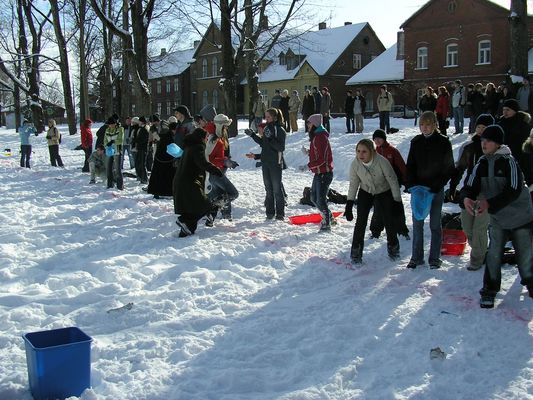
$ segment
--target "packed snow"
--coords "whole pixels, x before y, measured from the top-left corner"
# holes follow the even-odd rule
[[[405,268],[411,254],[411,242],[400,238],[401,262],[391,262],[387,257],[385,237],[366,240],[362,266],[353,269],[348,259],[354,224],[340,217],[330,233],[318,233],[318,224],[295,226],[285,222],[264,220],[262,171],[243,154],[260,150],[252,140],[242,134],[231,140],[232,157],[241,165],[227,174],[241,193],[233,205],[233,221],[217,220],[211,229],[200,223],[196,235],[178,239],[171,199],[152,199],[133,178],[125,178],[125,190],[107,189],[104,182],[89,186],[89,176],[81,172],[83,152],[72,150],[79,142],[79,135],[69,136],[66,126],[59,126],[64,138],[60,150],[66,169],[50,167],[45,136],[33,137],[32,169],[19,168],[18,137],[14,130],[0,129],[0,150],[11,148],[12,155],[0,154],[0,212],[0,400],[31,400],[22,334],[76,325],[92,338],[91,388],[82,393],[81,399],[220,400],[477,399],[533,399],[533,301],[522,287],[515,267],[504,266],[502,288],[493,310],[480,309],[478,303],[483,271],[467,272],[468,252],[461,256],[444,256],[442,269],[430,270],[427,265],[411,271]],[[298,204],[304,187],[311,184],[312,174],[297,170],[307,160],[300,148],[309,144],[300,120],[300,133],[288,135],[285,155],[288,166],[282,178],[288,194],[287,216],[317,212],[313,208]],[[347,194],[348,170],[358,139],[371,136],[378,123],[377,119],[365,119],[365,134],[345,134],[344,118],[333,119],[331,137],[335,166],[334,190]],[[411,120],[393,119],[391,125],[401,130],[388,138],[406,157],[410,139],[419,132]],[[468,135],[450,136],[456,154]],[[402,195],[410,228],[409,194]],[[425,226],[426,258],[429,245],[429,226]],[[445,204],[445,211],[458,211],[457,205]],[[330,204],[333,211],[343,211],[345,206]]]

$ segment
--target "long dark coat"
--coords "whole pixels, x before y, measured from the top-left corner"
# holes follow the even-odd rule
[[[173,163],[175,159],[167,153],[167,146],[174,142],[173,134],[168,129],[163,128],[159,134],[160,138],[156,150],[147,192],[154,195],[163,196],[173,196],[173,191],[172,189],[175,170]]]
[[[173,184],[174,210],[176,214],[189,214],[201,216],[205,215],[212,207],[210,202],[207,198],[205,192],[205,187],[206,171],[211,173],[220,174],[220,170],[215,166],[206,160],[205,151],[205,137],[207,132],[202,129],[196,129],[190,134],[184,137],[183,146],[184,152],[179,162],[175,172]]]

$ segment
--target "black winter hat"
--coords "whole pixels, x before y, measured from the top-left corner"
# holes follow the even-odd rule
[[[481,135],[481,139],[489,140],[499,144],[503,144],[504,136],[504,132],[502,128],[498,125],[489,125],[491,126],[487,126]]]
[[[140,116],[142,117],[139,117],[139,122],[143,123],[144,124],[148,123],[147,122],[146,118],[144,116]]]
[[[151,121],[149,122],[158,122],[160,121],[160,117],[159,114],[156,113],[151,116],[149,120]]]
[[[187,106],[183,105],[180,105],[173,110],[176,112],[178,112],[185,116],[187,118],[191,118],[191,115],[189,110]]]
[[[488,114],[480,114],[476,120],[476,126],[479,125],[489,126],[495,124],[495,121],[492,115]]]
[[[373,134],[372,139],[381,138],[386,141],[387,139],[386,133],[385,131],[381,129],[376,129]]]
[[[107,125],[114,124],[115,124],[118,122],[114,119],[116,118],[111,117],[110,116],[106,122]]]
[[[515,99],[508,99],[504,101],[503,106],[511,109],[515,111],[516,112],[520,111],[520,107],[518,101]]]

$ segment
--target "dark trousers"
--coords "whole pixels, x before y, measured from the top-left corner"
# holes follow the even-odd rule
[[[275,216],[280,218],[285,216],[285,200],[282,188],[282,167],[280,164],[270,165],[263,163],[262,166],[262,174],[266,193],[265,202],[266,214],[269,219]]]
[[[115,182],[118,189],[121,190],[123,189],[123,179],[122,172],[120,166],[120,161],[121,155],[117,154],[107,158],[107,187],[112,188]]]
[[[351,252],[352,258],[361,258],[364,244],[364,238],[370,210],[374,206],[383,217],[385,223],[385,227],[387,238],[387,245],[389,249],[398,247],[399,243],[395,226],[392,216],[392,212],[394,201],[390,190],[376,195],[373,195],[359,188],[357,199],[357,210],[356,223],[354,229]]]
[[[379,114],[379,119],[380,129],[384,130],[387,132],[385,133],[390,133],[390,112],[388,111],[380,111]]]
[[[92,149],[90,148],[83,148],[84,153],[85,157],[84,164],[82,170],[82,172],[90,172],[89,163],[88,161],[92,152]]]
[[[446,118],[447,117],[443,117],[437,116],[438,123],[438,127],[441,134],[446,135],[447,133],[447,129],[449,125],[449,123]]]
[[[49,150],[49,153],[51,165],[55,167],[57,166],[62,167],[64,166],[61,158],[59,154],[59,145],[50,145],[48,146]]]
[[[153,145],[149,144],[148,147],[148,152],[145,158],[145,162],[146,168],[147,171],[151,171],[153,165],[154,155],[154,150]]]
[[[137,178],[142,184],[147,183],[147,175],[146,164],[147,154],[146,150],[142,149],[139,149],[135,154],[135,167]]]
[[[21,145],[20,149],[21,153],[20,166],[23,167],[30,168],[30,159],[32,150],[32,146],[30,145]]]
[[[205,214],[202,215],[185,213],[181,214],[178,218],[179,221],[185,224],[192,234],[194,234],[197,228],[198,222]]]
[[[349,133],[354,133],[355,131],[355,124],[354,115],[352,114],[346,114],[346,131]]]
[[[400,202],[394,202],[393,208],[391,212],[393,221],[395,225],[397,233],[406,236],[409,232],[409,231],[406,225],[406,219],[403,204]],[[385,223],[385,218],[379,212],[378,208],[374,207],[374,211],[372,217],[370,225],[370,230],[373,236],[378,237],[384,229]]]
[[[212,187],[211,191],[209,193],[208,197],[210,201],[215,201],[223,197],[226,199],[226,204],[220,209],[221,213],[224,218],[231,218],[232,209],[231,206],[231,202],[237,198],[239,194],[238,190],[235,187],[232,183],[227,177],[225,173],[221,178],[212,174],[209,175],[209,181]]]
[[[329,114],[323,114],[323,125],[326,130],[330,133],[331,133],[330,124],[330,118]]]
[[[331,225],[331,215],[330,211],[328,207],[327,198],[327,194],[331,183],[333,178],[333,172],[326,172],[328,173],[315,174],[312,182],[311,191],[310,198],[311,196],[311,201],[318,209],[323,216],[324,225],[328,226]]]

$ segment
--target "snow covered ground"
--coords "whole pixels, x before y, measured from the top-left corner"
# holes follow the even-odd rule
[[[104,184],[88,185],[89,175],[81,173],[83,152],[71,150],[79,143],[79,135],[69,136],[64,126],[61,151],[66,169],[51,168],[44,136],[33,137],[32,170],[18,167],[18,135],[12,130],[0,129],[0,149],[12,148],[13,156],[0,155],[0,347],[0,399],[30,400],[23,339],[24,333],[77,325],[94,339],[92,346],[92,389],[83,393],[82,399],[219,400],[477,399],[533,399],[533,303],[520,284],[516,268],[507,266],[503,271],[503,286],[494,310],[480,310],[478,302],[483,271],[467,272],[468,255],[443,257],[443,266],[439,271],[421,267],[413,271],[404,268],[410,258],[411,242],[400,239],[402,261],[393,263],[386,256],[385,237],[366,241],[362,267],[348,270],[353,224],[341,218],[330,234],[318,233],[318,225],[296,226],[281,222],[264,221],[262,172],[243,154],[259,149],[245,134],[231,140],[232,152],[240,167],[228,173],[241,195],[234,203],[234,222],[217,221],[212,229],[201,224],[193,237],[178,239],[171,199],[154,200],[131,178],[125,178],[125,191],[107,190]],[[289,195],[288,216],[315,211],[297,203],[305,186],[310,186],[312,175],[297,170],[306,160],[300,149],[308,140],[302,132],[288,136],[286,158],[289,167],[282,178]],[[368,119],[364,135],[345,135],[344,119],[333,120],[331,140],[336,170],[332,188],[347,193],[349,167],[357,140],[370,136],[379,121]],[[411,120],[394,119],[392,125],[401,130],[388,138],[406,157],[410,138],[419,132]],[[430,350],[439,346],[446,359],[430,359]],[[468,135],[451,138],[456,153]],[[132,310],[106,312],[132,302]],[[409,195],[403,194],[410,227]],[[332,205],[333,210],[343,211],[342,205]],[[430,232],[426,223],[426,248]],[[446,210],[455,211],[455,205],[446,205]]]

